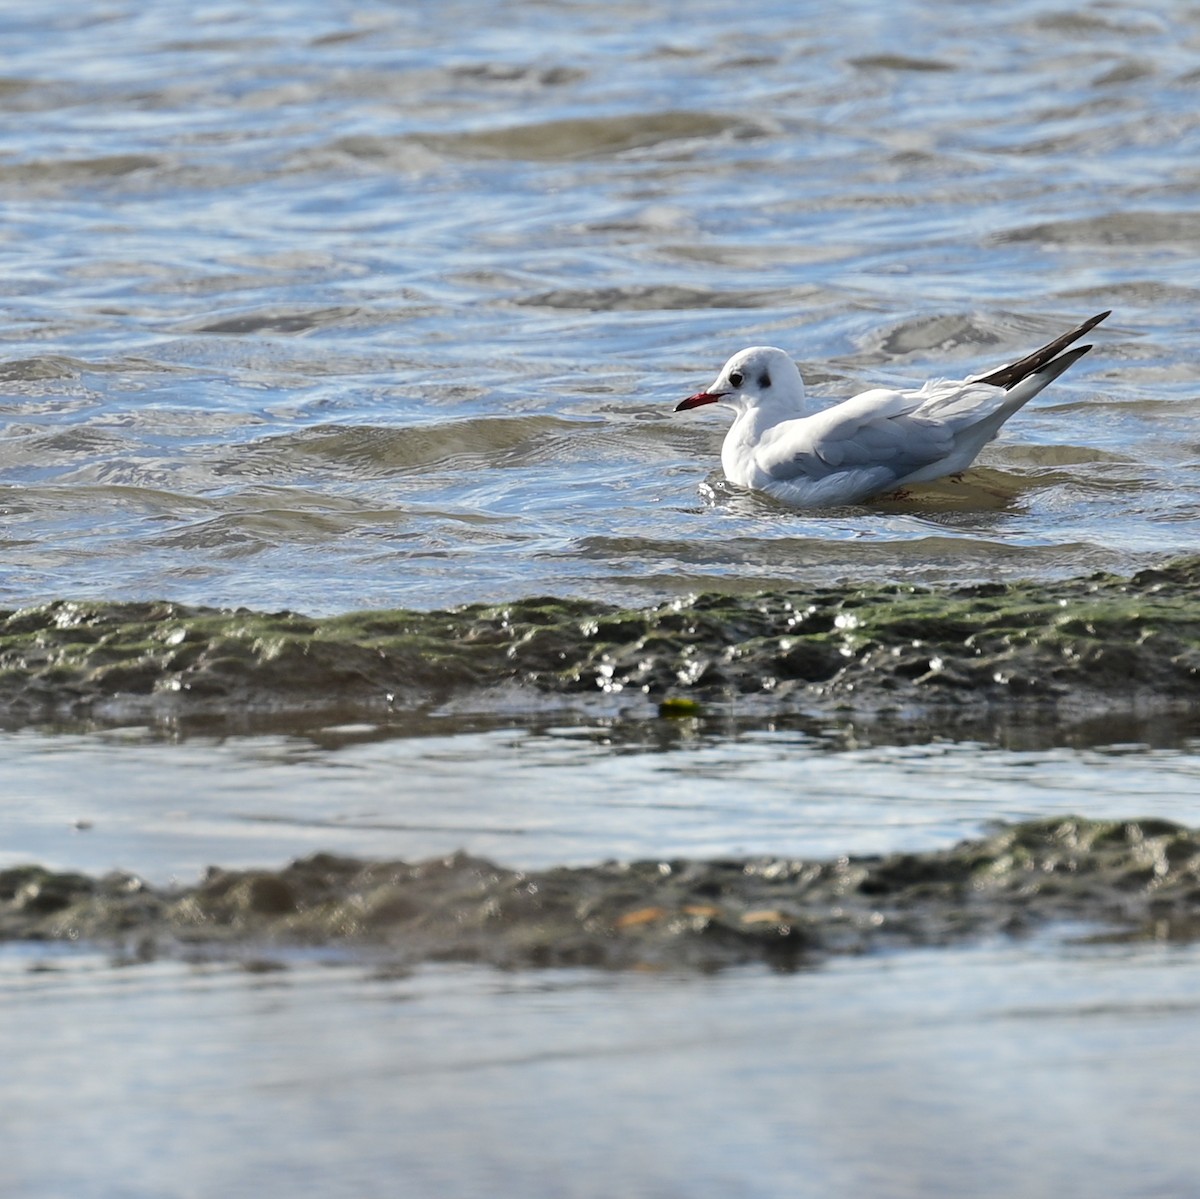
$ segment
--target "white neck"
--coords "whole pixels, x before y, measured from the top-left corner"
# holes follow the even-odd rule
[[[755,450],[766,432],[781,421],[801,414],[794,410],[789,414],[781,409],[782,405],[756,405],[752,407],[742,407],[736,413],[734,421],[727,433],[722,446],[722,467],[727,478],[733,483],[747,487],[755,487],[762,483],[757,478],[758,469],[755,464]]]

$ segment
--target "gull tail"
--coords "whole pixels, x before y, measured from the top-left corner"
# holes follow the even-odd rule
[[[975,453],[988,441],[995,437],[1004,423],[1079,359],[1093,348],[1090,344],[1070,350],[1023,377],[1020,381],[1009,385],[1007,389],[1008,393],[1003,402],[990,416],[973,427],[971,434],[977,445]]]
[[[1001,404],[986,416],[958,432],[955,437],[955,455],[963,455],[962,460],[968,466],[987,442],[995,437],[1004,423],[1093,347],[1089,344],[1061,353],[1059,352],[1110,314],[1102,313],[1022,360],[981,379],[972,379],[971,383],[982,383],[1005,388],[1008,393]]]
[[[1030,394],[1035,394],[1060,374],[1092,346],[1084,346],[1059,358],[1060,352],[1084,335],[1110,315],[1111,309],[1092,317],[1076,328],[1064,334],[1020,360],[1000,368],[988,375],[972,377],[971,382],[981,383],[1012,390],[1031,376],[1038,375],[1040,386]]]

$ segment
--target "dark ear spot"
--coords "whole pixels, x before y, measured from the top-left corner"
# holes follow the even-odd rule
[[[768,389],[771,385],[771,380],[768,372],[764,370],[758,379],[758,385],[760,389]]]

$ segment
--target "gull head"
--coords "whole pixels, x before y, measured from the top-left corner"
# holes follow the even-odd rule
[[[729,359],[708,389],[683,399],[676,407],[675,411],[684,411],[710,403],[721,402],[731,406],[739,413],[761,408],[779,409],[781,415],[798,415],[804,411],[804,387],[797,367],[786,352],[778,348],[758,346],[742,350]]]

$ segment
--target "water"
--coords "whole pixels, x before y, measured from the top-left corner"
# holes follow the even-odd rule
[[[52,12],[5,6],[0,257],[5,303],[0,502],[5,517],[0,603],[95,593],[329,611],[366,606],[431,605],[549,591],[640,601],[674,590],[850,576],[987,577],[1119,567],[1197,545],[1200,521],[1194,345],[1200,16],[1181,5],[1069,9],[1041,0],[968,15],[952,5],[703,5],[473,4],[55,5]],[[719,414],[673,415],[673,402],[708,382],[728,353],[748,343],[779,343],[797,356],[817,396],[996,365],[1107,306],[1116,309],[1090,357],[1019,416],[972,487],[905,505],[803,516],[719,487]]]
[[[357,856],[413,860],[465,850],[507,865],[531,869],[602,861],[765,854],[824,858],[948,846],[987,833],[995,823],[1082,813],[1097,819],[1152,817],[1200,825],[1200,720],[1146,723],[1143,742],[1104,741],[1107,727],[1064,738],[1029,729],[988,741],[899,740],[876,731],[827,725],[781,726],[570,720],[471,725],[450,717],[407,729],[366,725],[318,727],[304,733],[181,737],[135,726],[96,733],[18,732],[0,737],[7,803],[0,811],[0,868],[34,860],[56,868],[102,874],[117,866],[156,882],[194,882],[208,866],[272,866],[321,850]]]
[[[0,604],[145,597],[326,612],[556,593],[633,603],[684,591],[851,579],[959,580],[1126,569],[1200,544],[1200,446],[1194,336],[1200,237],[1200,12],[1182,4],[716,3],[211,3],[59,0],[51,5],[0,4],[0,341]],[[399,980],[360,962],[293,960],[279,973],[163,962],[127,967],[90,952],[7,946],[0,954],[0,1088],[12,1116],[0,1134],[0,1189],[7,1195],[369,1194],[397,1188],[438,1195],[938,1195],[1183,1194],[1193,1183],[1195,950],[1064,944],[1061,932],[1041,942],[865,958],[786,978],[742,970],[712,980],[430,970]],[[408,857],[466,847],[513,864],[738,852],[841,853],[946,844],[996,821],[1060,812],[1200,820],[1195,714],[1171,725],[987,733],[959,743],[829,726],[644,725],[544,714],[491,723],[444,720],[381,728],[17,730],[0,735],[0,865],[21,860],[190,880],[209,862],[273,864],[318,849]],[[777,343],[795,354],[816,397],[995,366],[1110,306],[1093,353],[1018,416],[962,487],[938,487],[908,502],[806,515],[728,490],[719,479],[720,416],[671,411],[744,344]]]
[[[41,960],[35,973],[6,961],[0,986],[21,1004],[22,1021],[0,1024],[0,1050],[18,1102],[5,1118],[11,1147],[0,1160],[0,1184],[12,1195],[249,1196],[281,1189],[300,1196],[347,1197],[398,1192],[472,1199],[497,1195],[717,1199],[728,1195],[921,1199],[925,1196],[1187,1195],[1195,1188],[1195,1141],[1198,957],[1196,949],[1046,950],[1035,944],[844,960],[816,974],[780,977],[752,971],[710,978],[601,977],[555,972],[511,976],[442,968],[411,977],[310,963],[283,974],[165,963],[124,970],[97,959]]]

